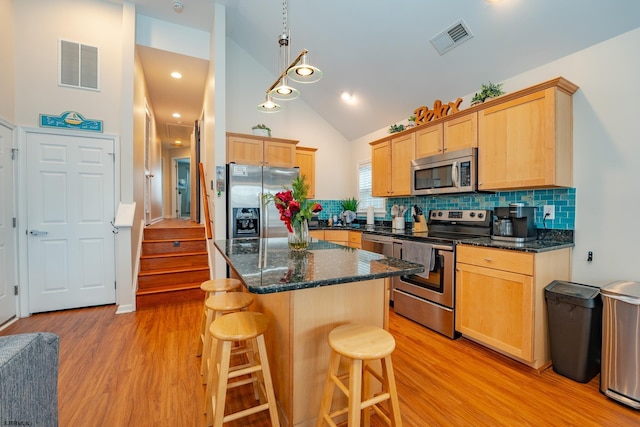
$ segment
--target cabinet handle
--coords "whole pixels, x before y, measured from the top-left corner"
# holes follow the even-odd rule
[[[492,262],[492,259],[490,258],[484,258],[484,261],[488,262]]]

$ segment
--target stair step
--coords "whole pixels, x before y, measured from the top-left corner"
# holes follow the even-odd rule
[[[203,301],[205,294],[199,287],[200,283],[196,284],[187,284],[180,288],[166,289],[148,292],[137,293],[136,298],[136,309],[144,309],[144,308],[157,306],[163,304],[173,304],[188,301]]]
[[[207,252],[190,252],[186,253],[173,253],[146,255],[141,256],[140,263],[140,272],[165,269],[174,269],[194,267],[208,267],[208,256]]]
[[[168,286],[177,286],[186,283],[202,283],[210,278],[209,266],[204,267],[180,269],[174,270],[156,270],[148,272],[140,272],[138,275],[138,289],[140,290],[154,288],[160,288]]]
[[[206,252],[207,244],[206,239],[202,238],[203,239],[186,239],[156,240],[142,241],[142,255],[166,254],[173,253],[181,253],[181,254],[193,252]]]
[[[205,238],[205,230],[204,226],[199,226],[197,227],[168,227],[164,228],[160,227],[147,227],[144,231],[144,240],[157,240],[164,239],[187,238]]]

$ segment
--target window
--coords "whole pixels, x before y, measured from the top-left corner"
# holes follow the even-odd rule
[[[60,65],[59,72],[59,84],[62,85],[96,90],[99,88],[98,75],[98,48],[68,41],[60,40],[59,49],[59,61]]]
[[[358,209],[359,212],[365,212],[368,206],[374,206],[374,212],[385,213],[385,200],[386,199],[372,196],[372,167],[371,162],[363,162],[358,164],[358,198],[359,202]]]

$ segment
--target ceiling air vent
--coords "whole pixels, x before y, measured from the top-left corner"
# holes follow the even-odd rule
[[[166,134],[169,139],[175,140],[177,139],[186,142],[190,141],[190,138],[193,131],[193,125],[176,124],[166,123]]]
[[[473,37],[473,35],[466,24],[463,20],[459,20],[448,28],[440,33],[430,40],[435,49],[442,55]]]

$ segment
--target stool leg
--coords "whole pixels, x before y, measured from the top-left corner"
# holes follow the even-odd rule
[[[368,400],[371,395],[371,375],[367,373],[368,368],[370,361],[364,361],[362,371],[362,401]],[[371,410],[370,406],[362,410],[362,423],[363,427],[370,427]]]
[[[352,359],[350,366],[349,390],[348,417],[348,427],[360,427],[361,408],[362,367],[362,360],[356,359]]]
[[[385,387],[390,395],[390,403],[389,408],[391,424],[394,427],[402,427],[402,424],[400,412],[396,386],[394,373],[390,355],[386,355],[382,361],[382,367],[383,377],[386,382]]]
[[[208,310],[205,308],[203,311],[203,313],[201,321],[201,326],[198,345],[196,356],[201,356],[203,351],[204,346],[204,342],[208,333],[207,329],[206,328],[206,314]]]
[[[231,341],[223,341],[218,346],[219,349],[217,358],[220,362],[219,375],[217,379],[217,383],[212,384],[212,389],[216,389],[215,394],[212,398],[212,405],[213,427],[222,427],[224,420],[224,413],[228,380],[231,348]],[[211,370],[213,371],[217,371],[215,364]],[[209,413],[207,417],[209,418]]]
[[[264,379],[264,383],[267,396],[267,401],[269,406],[269,410],[272,427],[280,427],[277,406],[270,371],[264,337],[264,335],[260,335],[256,337],[258,351]]]
[[[335,384],[332,377],[337,375],[341,358],[340,354],[332,350],[331,352],[327,374],[321,402],[319,414],[317,420],[316,427],[322,427],[325,422],[325,415],[327,416],[330,414],[335,386]]]
[[[214,319],[214,315],[213,310],[207,309],[205,308],[207,312],[205,328],[206,334],[205,332],[204,347],[203,352],[204,356],[201,361],[201,367],[200,371],[202,378],[203,385],[207,381],[208,364],[208,356],[211,350],[211,344],[213,339],[212,334],[208,333],[209,327]]]
[[[217,355],[222,351],[218,348],[223,344],[221,342],[217,343],[212,347],[212,351],[209,357],[211,362],[211,368],[208,373],[208,377],[206,385],[205,398],[205,407],[204,411],[207,416],[207,426],[211,426],[213,423],[213,407],[212,402],[214,398],[214,387],[216,387],[218,383],[219,374],[218,361]]]

